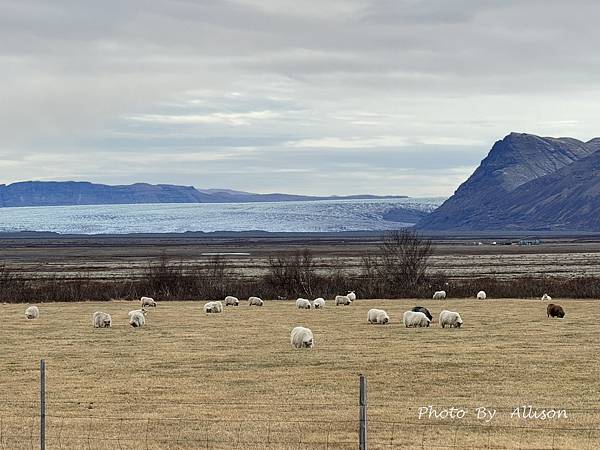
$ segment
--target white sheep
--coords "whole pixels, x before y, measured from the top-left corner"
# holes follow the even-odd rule
[[[239,304],[239,300],[237,297],[231,296],[226,296],[224,300],[225,304],[225,306],[238,306]]]
[[[261,307],[264,305],[264,301],[258,297],[249,297],[248,301],[248,305],[251,306],[257,306]]]
[[[336,306],[342,305],[345,306],[351,305],[352,301],[347,295],[337,295],[335,298],[335,302]]]
[[[155,307],[157,306],[157,302],[153,299],[149,297],[141,297],[140,301],[142,309],[144,307]]]
[[[299,309],[311,309],[311,304],[309,300],[307,299],[302,298],[298,298],[296,301],[296,307]]]
[[[203,308],[204,313],[222,313],[223,311],[223,304],[219,301],[212,301],[206,303]]]
[[[445,299],[447,295],[445,291],[441,290],[443,291],[436,291],[433,296],[434,301],[435,300],[438,300]]]
[[[544,301],[551,301],[552,299],[551,295],[550,297],[546,292],[542,297],[541,300]]]
[[[451,328],[459,328],[462,326],[463,322],[461,318],[459,313],[446,310],[440,311],[439,320],[439,324],[443,329],[447,326]]]
[[[384,325],[388,323],[389,321],[389,317],[385,311],[384,310],[376,309],[370,309],[368,312],[367,319],[368,317],[368,323],[373,324],[379,324]]]
[[[148,311],[144,308],[140,308],[142,309],[130,311],[128,314],[129,318],[129,323],[132,327],[136,328],[141,327],[145,325],[145,317]]]
[[[92,323],[94,328],[110,328],[112,325],[112,319],[109,313],[99,311],[95,311],[92,316]]]
[[[484,300],[488,297],[487,296],[484,290],[478,292],[477,297],[478,300]]]
[[[351,301],[355,301],[356,300],[356,296],[355,291],[349,291],[347,295],[347,296]]]
[[[313,334],[310,329],[303,327],[299,326],[294,328],[291,332],[291,344],[293,348],[313,348],[315,342]]]
[[[324,299],[322,298],[318,298],[313,301],[313,305],[314,309],[320,309],[324,308],[326,303]]]
[[[406,327],[429,327],[431,321],[429,319],[424,313],[412,311],[408,310],[403,315],[403,322]]]
[[[31,320],[36,319],[39,317],[39,310],[37,306],[30,306],[26,309],[25,314],[26,318]]]

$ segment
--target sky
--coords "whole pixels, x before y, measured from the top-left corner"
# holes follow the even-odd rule
[[[281,192],[319,195],[368,193],[419,196],[448,196],[470,175],[495,142],[512,131],[588,140],[599,135],[600,99],[600,2],[593,0],[265,0],[67,0],[0,0],[0,184],[26,180],[82,180],[111,184],[140,182],[191,185],[201,188],[227,188],[256,192]]]

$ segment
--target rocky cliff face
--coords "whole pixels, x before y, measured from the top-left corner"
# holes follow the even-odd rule
[[[600,155],[600,138],[585,143],[571,138],[544,138],[532,135],[512,133],[494,144],[489,154],[469,179],[458,188],[454,195],[430,215],[420,221],[418,227],[425,230],[465,230],[473,231],[496,230],[600,230],[600,224],[594,215],[600,206],[600,197],[594,195],[600,187],[597,166]]]

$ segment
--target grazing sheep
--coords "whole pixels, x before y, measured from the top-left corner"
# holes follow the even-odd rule
[[[564,318],[565,314],[565,312],[563,308],[559,305],[555,304],[549,304],[547,307],[547,314],[548,318],[552,318],[556,317],[560,318]]]
[[[236,297],[232,296],[228,296],[224,298],[225,306],[239,306],[239,299]]]
[[[348,296],[344,295],[337,295],[335,298],[335,302],[336,306],[342,305],[345,306],[351,305],[352,301]]]
[[[249,297],[248,301],[248,305],[251,306],[257,306],[262,307],[264,304],[263,300],[257,297]]]
[[[403,320],[405,327],[429,327],[431,322],[424,313],[420,312],[410,311],[406,311],[403,316]]]
[[[351,301],[355,301],[356,300],[356,296],[355,291],[349,291],[347,295],[347,296]]]
[[[477,297],[478,300],[484,300],[488,297],[487,296],[484,290],[478,292]]]
[[[313,301],[313,305],[314,309],[321,309],[325,307],[325,300],[322,298],[318,298]]]
[[[461,318],[459,313],[446,310],[443,310],[439,316],[439,324],[443,329],[447,326],[451,328],[459,328],[462,326],[463,322]]]
[[[31,306],[26,309],[25,314],[26,318],[31,320],[36,319],[39,317],[39,310],[37,306]]]
[[[149,297],[141,297],[140,303],[141,301],[141,307],[155,307],[157,306],[157,302],[153,299]]]
[[[426,315],[426,316],[431,322],[433,319],[433,318],[430,312],[427,308],[420,306],[416,306],[412,308],[411,311],[416,312],[421,312]]]
[[[145,325],[145,317],[148,311],[144,308],[140,308],[142,309],[130,311],[128,314],[129,318],[129,323],[132,327],[136,328],[141,327]]]
[[[206,303],[203,308],[203,311],[208,314],[209,313],[222,313],[223,311],[223,304],[219,301],[212,301]]]
[[[315,342],[313,334],[310,329],[303,327],[299,326],[294,328],[291,332],[291,344],[293,348],[313,348]]]
[[[102,311],[97,311],[93,313],[92,319],[92,323],[94,328],[110,328],[112,325],[112,319],[109,313],[101,312]]]
[[[541,300],[544,301],[550,301],[553,299],[546,293],[542,296]]]
[[[368,316],[367,316],[369,324],[379,324],[384,325],[388,323],[389,321],[389,317],[385,311],[384,310],[376,309],[370,309],[368,312]]]
[[[311,309],[311,304],[309,300],[307,299],[302,298],[298,298],[296,301],[296,307],[299,309]]]
[[[447,294],[446,293],[446,292],[442,290],[443,291],[436,291],[433,296],[434,301],[435,300],[438,300],[445,299]]]

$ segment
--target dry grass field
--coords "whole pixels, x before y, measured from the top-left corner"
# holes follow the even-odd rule
[[[47,436],[49,449],[340,448],[357,448],[358,374],[366,374],[369,390],[369,448],[600,448],[600,311],[595,301],[556,300],[566,308],[566,319],[547,319],[542,301],[504,300],[359,300],[349,307],[336,307],[329,301],[325,310],[296,310],[292,302],[267,301],[263,308],[248,307],[245,302],[218,315],[203,315],[201,302],[166,302],[149,312],[145,328],[131,329],[127,323],[127,311],[138,308],[135,302],[40,304],[41,318],[28,322],[24,316],[25,305],[0,305],[0,449],[37,448],[38,362],[44,357],[47,365]],[[401,322],[403,311],[417,304],[430,308],[435,318],[442,308],[459,311],[464,321],[463,329],[441,329],[436,323],[428,329],[405,329]],[[567,410],[567,420],[528,420],[509,417],[513,409],[520,405]],[[290,330],[299,324],[312,328],[317,343],[313,350],[292,350],[289,341]],[[468,410],[464,420],[418,418],[418,408],[434,404],[438,410],[457,406]],[[392,322],[385,327],[366,324],[367,310],[375,306],[388,310]],[[97,309],[113,315],[113,329],[92,329],[90,316]],[[475,408],[481,406],[499,410],[490,423],[475,419]]]

